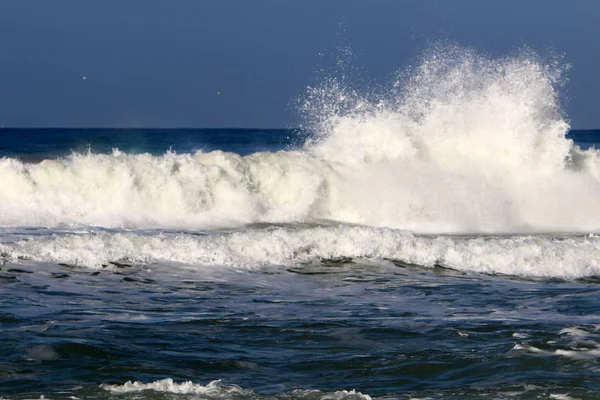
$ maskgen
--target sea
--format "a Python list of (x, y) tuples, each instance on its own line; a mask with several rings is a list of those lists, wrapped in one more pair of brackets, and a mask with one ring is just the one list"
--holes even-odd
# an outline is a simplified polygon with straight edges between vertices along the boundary
[(306, 123), (298, 129), (0, 129), (0, 399), (75, 399), (340, 400), (414, 399), (600, 399), (600, 150), (600, 130), (573, 130), (561, 106), (561, 67), (525, 53), (496, 60), (466, 49), (447, 48), (428, 55), (412, 69), (398, 74), (385, 93), (362, 93), (337, 75), (308, 89), (299, 109)]

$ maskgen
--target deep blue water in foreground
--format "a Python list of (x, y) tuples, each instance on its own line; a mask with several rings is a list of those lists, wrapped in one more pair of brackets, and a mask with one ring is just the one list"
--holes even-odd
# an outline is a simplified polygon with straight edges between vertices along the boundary
[[(190, 210), (176, 202), (186, 179), (202, 179), (210, 172), (214, 190), (200, 202), (222, 218), (221, 202), (248, 195), (235, 183), (248, 181), (241, 157), (222, 160), (221, 150), (241, 155), (299, 149), (305, 138), (294, 130), (218, 130), (0, 129), (0, 221), (0, 380), (1, 399), (109, 399), (362, 399), (366, 398), (499, 399), (600, 399), (600, 289), (594, 256), (581, 265), (579, 248), (598, 248), (593, 235), (411, 235), (396, 230), (312, 220), (275, 223), (249, 220), (245, 224), (176, 228), (168, 219)], [(96, 205), (69, 215), (69, 208), (81, 207), (76, 197), (91, 203), (100, 184), (107, 215), (115, 219), (117, 191), (111, 184), (124, 180), (140, 194), (130, 199), (132, 216), (142, 196), (173, 204), (174, 213), (146, 225), (147, 213), (112, 224), (88, 223), (101, 214)], [(419, 265), (415, 257), (389, 256), (394, 240), (414, 250), (451, 244), (449, 254), (472, 251), (459, 268), (435, 260), (429, 265)], [(501, 262), (514, 251), (533, 264), (508, 266), (515, 274), (484, 273), (476, 268), (480, 256)], [(155, 158), (120, 159), (91, 157), (57, 163), (72, 153), (88, 153), (112, 154), (113, 148), (127, 154), (151, 153)], [(189, 159), (179, 159), (171, 165), (161, 156), (170, 150), (178, 154), (210, 153), (212, 158), (202, 159), (203, 174), (196, 174)], [(583, 148), (600, 145), (600, 131), (571, 131), (568, 136)], [(535, 265), (563, 275), (532, 276), (529, 265)], [(179, 187), (153, 171), (154, 167), (178, 177)], [(16, 186), (35, 181), (22, 198), (16, 198)], [(570, 280), (562, 271), (581, 267), (581, 275)], [(38, 195), (49, 202), (18, 208)], [(291, 155), (272, 167), (283, 169), (295, 159)], [(30, 215), (54, 215), (36, 224)], [(92, 166), (108, 176), (97, 181)], [(248, 171), (264, 165), (251, 162)], [(88, 174), (80, 185), (77, 174)], [(291, 168), (285, 176), (301, 173)], [(285, 191), (277, 199), (289, 200)], [(165, 189), (153, 195), (152, 188)]]

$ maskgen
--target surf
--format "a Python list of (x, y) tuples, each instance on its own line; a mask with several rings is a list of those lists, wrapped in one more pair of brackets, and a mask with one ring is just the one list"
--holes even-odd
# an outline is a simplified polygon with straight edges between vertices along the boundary
[(256, 153), (244, 156), (222, 151), (183, 153), (168, 152), (162, 155), (128, 154), (115, 149), (111, 154), (74, 153), (66, 157), (29, 164), (13, 158), (0, 159), (0, 224), (4, 226), (65, 227), (91, 226), (122, 229), (165, 228), (196, 230), (241, 227), (257, 223), (310, 223), (331, 222), (397, 229), (420, 233), (447, 233), (470, 234), (563, 232), (586, 233), (600, 231), (600, 158), (596, 149), (582, 150), (566, 137), (569, 127), (558, 101), (565, 67), (557, 60), (546, 61), (525, 50), (511, 57), (493, 59), (466, 48), (440, 45), (423, 55), (417, 66), (397, 74), (391, 85), (377, 94), (362, 94), (333, 76), (308, 89), (302, 108), (310, 135), (303, 145), (285, 151)]
[(3, 262), (17, 262), (23, 260), (97, 269), (119, 270), (124, 267), (137, 267), (149, 265), (193, 266), (202, 270), (212, 267), (244, 271), (259, 270), (275, 266), (288, 268), (296, 266), (307, 268), (311, 265), (331, 261), (349, 264), (367, 262), (394, 264), (401, 267), (418, 266), (426, 269), (442, 267), (468, 273), (509, 275), (534, 278), (580, 279), (600, 276), (600, 237), (592, 235), (546, 236), (514, 235), (507, 236), (417, 235), (405, 231), (381, 228), (341, 225), (325, 227), (273, 227), (248, 229), (232, 232), (215, 232), (196, 234), (177, 232), (148, 233), (144, 232), (106, 232), (96, 231), (42, 236), (0, 243), (0, 256)]

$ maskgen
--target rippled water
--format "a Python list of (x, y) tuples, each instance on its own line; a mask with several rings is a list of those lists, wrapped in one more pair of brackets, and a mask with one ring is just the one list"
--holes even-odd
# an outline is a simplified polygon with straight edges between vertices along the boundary
[[(116, 396), (105, 384), (122, 385), (129, 380), (150, 383), (169, 377), (177, 383), (191, 381), (198, 386), (220, 378), (223, 385), (238, 385), (254, 393), (238, 393), (235, 397), (303, 397), (297, 389), (331, 392), (355, 389), (372, 396), (400, 398), (419, 397), (447, 398), (480, 396), (532, 398), (568, 393), (579, 398), (597, 398), (599, 370), (600, 317), (598, 313), (598, 286), (596, 282), (529, 281), (461, 273), (440, 268), (428, 269), (388, 262), (334, 260), (284, 269), (273, 267), (250, 271), (157, 264), (143, 267), (113, 267), (99, 271), (36, 263), (7, 264), (2, 268), (1, 329), (4, 344), (0, 349), (0, 383), (3, 395), (12, 398), (40, 397), (55, 398)], [(157, 397), (156, 390), (137, 393), (147, 397)], [(200, 397), (223, 396), (219, 393)], [(186, 396), (196, 392), (188, 388)]]

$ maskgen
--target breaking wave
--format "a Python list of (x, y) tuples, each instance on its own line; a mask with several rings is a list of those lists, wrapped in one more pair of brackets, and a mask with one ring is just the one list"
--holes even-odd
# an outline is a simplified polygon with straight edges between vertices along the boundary
[(561, 238), (546, 236), (419, 236), (405, 231), (368, 227), (340, 226), (331, 227), (247, 229), (239, 232), (204, 235), (178, 234), (108, 233), (97, 232), (48, 236), (0, 244), (0, 258), (6, 261), (31, 260), (99, 268), (123, 263), (138, 265), (167, 262), (201, 266), (225, 266), (243, 269), (251, 269), (274, 265), (289, 266), (334, 259), (359, 259), (386, 260), (425, 267), (445, 267), (467, 272), (535, 277), (573, 279), (600, 276), (600, 238), (596, 236), (571, 236)]
[(121, 228), (174, 228), (207, 229), (241, 226), (259, 222), (309, 222), (330, 221), (407, 230), (422, 233), (483, 233), (588, 232), (600, 230), (600, 155), (596, 149), (581, 150), (565, 137), (569, 125), (562, 116), (558, 96), (562, 70), (559, 62), (544, 63), (526, 50), (511, 58), (491, 59), (464, 48), (444, 47), (428, 53), (417, 68), (402, 74), (386, 94), (363, 96), (332, 77), (309, 91), (303, 107), (314, 133), (301, 149), (243, 156), (219, 151), (191, 154), (133, 155), (115, 151), (111, 154), (75, 154), (63, 159), (47, 160), (34, 164), (8, 158), (0, 159), (0, 226), (97, 226)]

